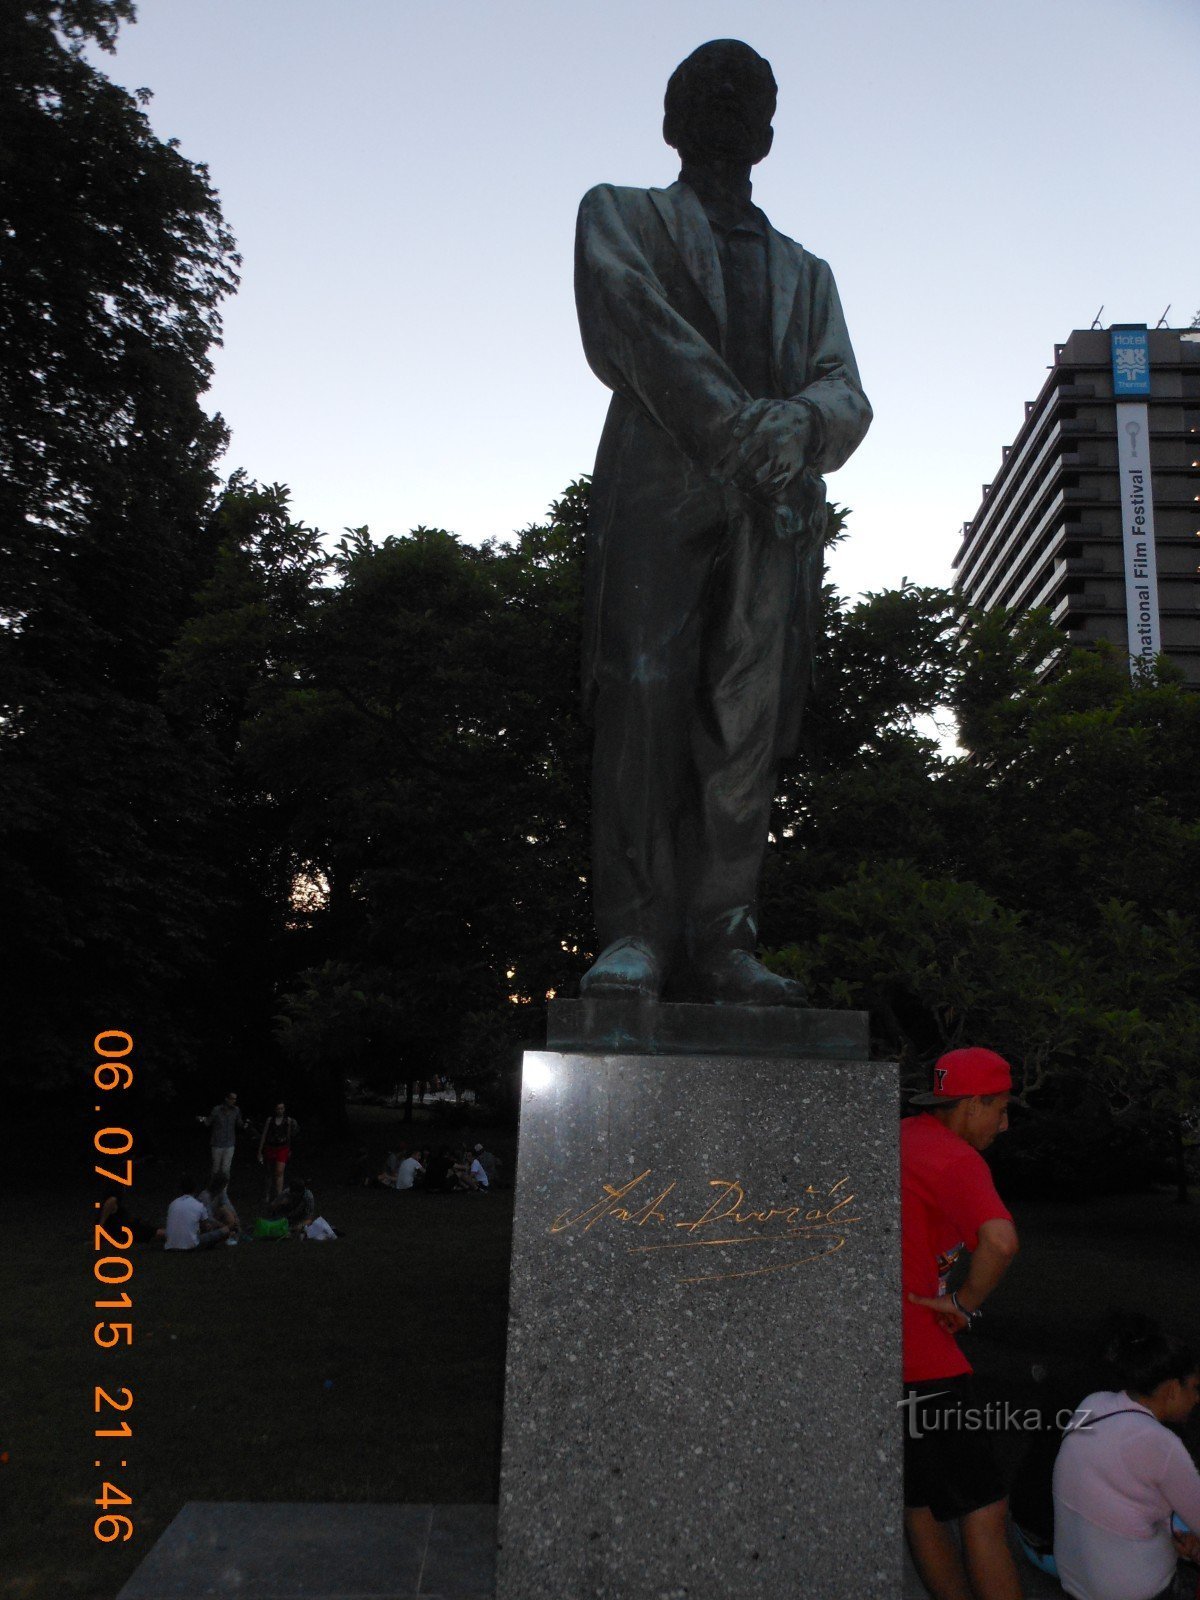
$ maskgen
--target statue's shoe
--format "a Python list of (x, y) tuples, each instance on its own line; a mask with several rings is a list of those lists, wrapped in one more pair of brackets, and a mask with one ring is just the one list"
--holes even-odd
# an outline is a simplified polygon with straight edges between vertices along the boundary
[(609, 998), (632, 998), (657, 999), (662, 989), (663, 979), (662, 963), (651, 946), (644, 940), (634, 937), (626, 937), (615, 941), (606, 948), (581, 980), (580, 993), (584, 999)]
[(807, 993), (798, 981), (774, 973), (747, 951), (735, 949), (696, 965), (693, 976), (695, 990), (709, 1000), (719, 1003), (764, 1006), (803, 1006), (807, 1004)]

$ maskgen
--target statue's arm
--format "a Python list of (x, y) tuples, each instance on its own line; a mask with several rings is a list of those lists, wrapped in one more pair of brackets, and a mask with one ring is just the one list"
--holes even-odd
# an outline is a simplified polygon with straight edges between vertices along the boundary
[(666, 291), (632, 226), (615, 191), (605, 184), (586, 193), (580, 207), (576, 238), (575, 292), (583, 343), (588, 362), (601, 381), (642, 408), (696, 465), (721, 481), (727, 477), (718, 466), (727, 451), (732, 423), (750, 398), (713, 346), (670, 303)]
[(813, 258), (806, 370), (809, 379), (792, 400), (804, 404), (813, 414), (814, 425), (808, 467), (821, 474), (842, 466), (864, 438), (874, 413), (864, 393), (833, 276), (826, 262)]

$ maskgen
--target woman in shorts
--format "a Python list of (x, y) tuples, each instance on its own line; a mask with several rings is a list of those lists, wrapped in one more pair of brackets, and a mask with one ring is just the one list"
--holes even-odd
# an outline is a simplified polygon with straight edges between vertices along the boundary
[(287, 1113), (285, 1103), (279, 1102), (275, 1107), (273, 1115), (266, 1120), (260, 1138), (258, 1157), (259, 1163), (265, 1165), (271, 1175), (265, 1200), (277, 1197), (282, 1193), (286, 1168), (291, 1154), (291, 1147), (298, 1130), (298, 1125)]

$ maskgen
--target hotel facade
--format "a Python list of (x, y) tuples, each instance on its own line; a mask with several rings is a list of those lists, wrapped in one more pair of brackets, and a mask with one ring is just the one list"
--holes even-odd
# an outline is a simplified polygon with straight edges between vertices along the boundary
[(970, 605), (988, 609), (999, 606), (1020, 613), (1042, 606), (1073, 645), (1107, 640), (1130, 656), (1131, 670), (1162, 652), (1178, 665), (1191, 688), (1200, 685), (1200, 331), (1116, 326), (1108, 330), (1077, 331), (1055, 348), (1053, 365), (1037, 399), (1026, 404), (1024, 420), (971, 521), (965, 523), (955, 563), (955, 585)]

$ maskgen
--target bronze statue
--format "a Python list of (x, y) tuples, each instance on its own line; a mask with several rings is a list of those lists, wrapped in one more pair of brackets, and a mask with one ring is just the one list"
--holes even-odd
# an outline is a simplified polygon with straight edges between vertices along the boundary
[(673, 72), (665, 96), (664, 138), (681, 154), (681, 178), (663, 191), (598, 185), (581, 201), (576, 248), (576, 296), (586, 358), (613, 394), (594, 472), (587, 552), (584, 683), (594, 725), (592, 889), (602, 952), (581, 983), (583, 996), (699, 999), (756, 1005), (804, 1004), (801, 985), (772, 973), (756, 959), (756, 903), (777, 763), (797, 742), (819, 617), (825, 501), (822, 474), (845, 463), (871, 421), (829, 267), (773, 228), (751, 199), (750, 170), (771, 148), (777, 89), (769, 64), (743, 42), (720, 39), (700, 47)]

